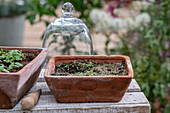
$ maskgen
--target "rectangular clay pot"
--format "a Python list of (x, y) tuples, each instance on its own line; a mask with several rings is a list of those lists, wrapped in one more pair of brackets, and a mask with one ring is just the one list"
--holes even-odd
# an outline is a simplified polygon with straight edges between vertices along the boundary
[(19, 71), (18, 72), (14, 72), (10, 73), (0, 72), (0, 108), (6, 109), (13, 108), (17, 103), (32, 87), (35, 83), (39, 75), (41, 69), (46, 57), (47, 53), (47, 49), (41, 48), (27, 48), (5, 47), (1, 47), (0, 45), (0, 49), (12, 50), (14, 49), (21, 50), (24, 52), (29, 52), (33, 53), (40, 52), (38, 56), (25, 66)]
[[(124, 56), (118, 55), (116, 56), (60, 56), (52, 57), (49, 62), (45, 71), (44, 74), (45, 79), (53, 95), (58, 102), (116, 102), (120, 101), (128, 88), (129, 85), (133, 77), (133, 71), (132, 66), (130, 60), (128, 56)], [(61, 63), (68, 63), (74, 60), (83, 60), (85, 59), (93, 62), (112, 62), (117, 63), (123, 61), (121, 60), (125, 60), (126, 68), (128, 72), (128, 76), (52, 76), (51, 73), (55, 70), (55, 66)]]

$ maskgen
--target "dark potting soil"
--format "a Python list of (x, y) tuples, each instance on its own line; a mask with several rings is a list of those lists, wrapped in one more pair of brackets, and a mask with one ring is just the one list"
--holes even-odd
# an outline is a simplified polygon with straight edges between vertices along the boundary
[(50, 75), (57, 76), (115, 76), (117, 75), (122, 76), (126, 76), (128, 74), (126, 68), (125, 64), (125, 60), (121, 61), (123, 62), (117, 63), (109, 63), (107, 62), (103, 63), (95, 62), (91, 62), (87, 60), (77, 60), (73, 61), (67, 64), (66, 63), (60, 64), (55, 67), (55, 72)]
[[(12, 72), (16, 72), (20, 70), (25, 66), (37, 56), (39, 55), (37, 54), (41, 53), (39, 51), (35, 53), (27, 52), (22, 52), (27, 56), (25, 57), (20, 61), (17, 60), (16, 62), (18, 62), (22, 64), (23, 66), (19, 68), (18, 67), (14, 67), (14, 68), (8, 71)], [(5, 66), (9, 66), (9, 64), (4, 62), (3, 59), (1, 63), (5, 65)]]

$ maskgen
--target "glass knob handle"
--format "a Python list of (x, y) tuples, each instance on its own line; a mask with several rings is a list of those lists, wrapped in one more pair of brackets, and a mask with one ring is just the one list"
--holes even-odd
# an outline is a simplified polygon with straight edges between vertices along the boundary
[(70, 2), (66, 2), (62, 7), (63, 16), (66, 17), (72, 17), (73, 12), (74, 8), (73, 10), (73, 6)]

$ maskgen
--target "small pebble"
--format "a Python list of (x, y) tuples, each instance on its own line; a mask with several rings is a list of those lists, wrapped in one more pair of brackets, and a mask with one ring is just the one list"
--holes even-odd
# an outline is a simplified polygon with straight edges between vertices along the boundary
[(118, 70), (119, 70), (123, 69), (119, 67)]
[(111, 69), (107, 69), (107, 71), (111, 71)]
[(120, 71), (119, 72), (119, 73), (123, 73), (123, 70), (122, 70)]
[(125, 60), (123, 60), (122, 63), (122, 65), (125, 65)]
[(51, 73), (51, 75), (57, 75), (55, 73)]

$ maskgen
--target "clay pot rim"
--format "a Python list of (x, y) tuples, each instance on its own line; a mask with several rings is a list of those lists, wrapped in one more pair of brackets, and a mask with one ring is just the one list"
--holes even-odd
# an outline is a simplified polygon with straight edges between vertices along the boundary
[[(111, 56), (103, 55), (61, 55), (59, 56), (52, 56), (49, 61), (44, 73), (44, 77), (47, 78), (75, 78), (73, 79), (78, 78), (123, 78), (121, 79), (129, 78), (133, 78), (134, 74), (133, 73), (132, 65), (130, 61), (130, 58), (128, 56), (122, 55), (109, 55)], [(76, 58), (81, 59), (87, 58), (88, 59), (92, 58), (101, 59), (105, 59), (107, 58), (119, 60), (125, 60), (127, 65), (128, 73), (128, 75), (124, 76), (116, 75), (118, 76), (55, 76), (49, 75), (52, 73), (47, 71), (50, 71), (48, 70), (52, 71), (49, 68), (50, 66), (51, 68), (51, 63), (52, 65), (55, 61), (56, 60), (67, 59), (72, 60)]]
[(12, 47), (4, 46), (0, 46), (0, 48), (7, 49), (20, 49), (31, 50), (35, 49), (33, 50), (41, 50), (41, 51), (38, 56), (37, 56), (31, 61), (21, 69), (19, 71), (15, 72), (6, 73), (4, 72), (0, 72), (0, 74), (6, 75), (10, 75), (21, 76), (19, 75), (25, 71), (23, 70), (26, 70), (29, 66), (30, 64), (30, 66), (36, 62), (36, 58), (42, 56), (45, 51), (46, 53), (47, 49), (45, 48), (31, 47)]

